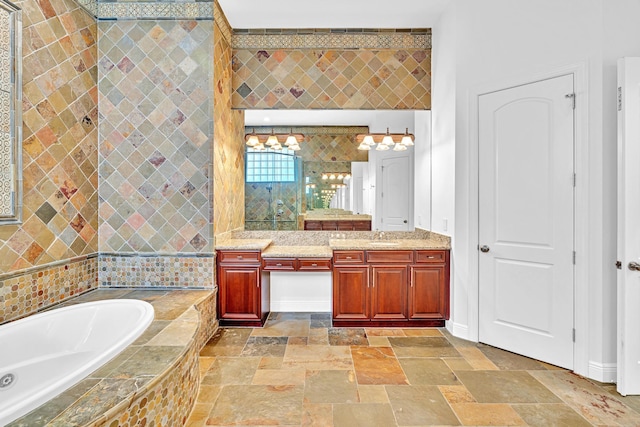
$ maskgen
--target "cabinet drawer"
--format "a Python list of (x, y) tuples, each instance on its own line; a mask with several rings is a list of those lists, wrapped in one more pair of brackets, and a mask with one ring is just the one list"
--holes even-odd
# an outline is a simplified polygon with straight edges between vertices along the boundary
[(446, 251), (416, 251), (416, 263), (444, 263), (446, 259)]
[(367, 251), (367, 255), (366, 259), (368, 263), (413, 263), (413, 251), (397, 251), (379, 250), (377, 251)]
[(296, 271), (296, 258), (263, 258), (263, 269), (269, 271)]
[(331, 259), (327, 259), (325, 258), (321, 259), (305, 258), (298, 258), (298, 270), (303, 271), (316, 271), (321, 270), (326, 271), (331, 270)]
[(254, 251), (218, 251), (218, 262), (221, 264), (255, 264), (260, 262), (260, 252)]
[(334, 251), (334, 264), (360, 264), (364, 263), (365, 258), (364, 257), (364, 251)]
[(322, 224), (318, 221), (312, 221), (306, 220), (304, 223), (304, 229), (307, 230), (322, 230)]
[(353, 229), (356, 231), (371, 231), (371, 221), (353, 221)]

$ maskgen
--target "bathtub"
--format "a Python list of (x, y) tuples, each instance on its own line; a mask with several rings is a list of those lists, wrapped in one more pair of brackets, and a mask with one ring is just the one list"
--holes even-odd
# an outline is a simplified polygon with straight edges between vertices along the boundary
[(0, 326), (0, 427), (36, 408), (78, 382), (119, 353), (141, 335), (154, 318), (154, 310), (150, 304), (139, 300), (119, 299), (77, 304), (41, 313)]

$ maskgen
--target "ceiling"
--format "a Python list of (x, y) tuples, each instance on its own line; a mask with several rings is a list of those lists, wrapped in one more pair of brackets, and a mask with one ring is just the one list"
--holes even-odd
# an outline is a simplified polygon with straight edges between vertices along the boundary
[[(307, 0), (218, 0), (232, 28), (240, 29), (257, 28), (432, 28), (450, 0)], [(253, 126), (355, 125), (369, 126), (374, 131), (379, 126), (391, 126), (408, 127), (412, 132), (414, 113), (409, 111), (319, 110), (296, 111), (286, 110), (246, 110), (245, 115), (245, 125)]]
[(240, 29), (257, 28), (428, 28), (433, 26), (450, 0), (286, 0), (218, 0), (232, 28)]

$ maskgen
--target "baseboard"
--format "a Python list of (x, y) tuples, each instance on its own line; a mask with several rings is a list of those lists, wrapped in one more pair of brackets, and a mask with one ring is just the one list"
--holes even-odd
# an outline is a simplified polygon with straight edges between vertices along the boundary
[(590, 360), (588, 371), (588, 377), (597, 381), (604, 383), (615, 383), (617, 380), (617, 363), (598, 363)]
[(292, 301), (285, 301), (281, 300), (279, 301), (271, 301), (270, 306), (270, 311), (273, 312), (331, 312), (332, 307), (331, 305), (331, 301), (317, 301), (319, 300), (303, 301), (298, 300)]
[(465, 325), (453, 322), (447, 322), (447, 328), (452, 334), (454, 336), (462, 339), (469, 340), (469, 330), (467, 325)]

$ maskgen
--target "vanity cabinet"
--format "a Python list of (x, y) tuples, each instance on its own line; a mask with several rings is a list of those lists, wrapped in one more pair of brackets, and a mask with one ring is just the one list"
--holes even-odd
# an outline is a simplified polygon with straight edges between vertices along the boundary
[(371, 231), (371, 220), (304, 220), (304, 230), (319, 231)]
[(398, 326), (402, 327), (421, 326), (442, 326), (449, 315), (449, 251), (373, 250), (371, 251), (334, 251), (333, 286), (333, 326)]
[(261, 277), (261, 265), (262, 261), (260, 251), (235, 251), (219, 250), (217, 254), (218, 306), (218, 318), (221, 326), (263, 326), (269, 313), (269, 290), (268, 281), (262, 282)]

